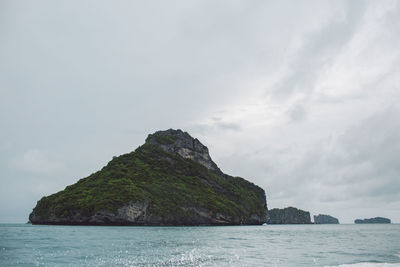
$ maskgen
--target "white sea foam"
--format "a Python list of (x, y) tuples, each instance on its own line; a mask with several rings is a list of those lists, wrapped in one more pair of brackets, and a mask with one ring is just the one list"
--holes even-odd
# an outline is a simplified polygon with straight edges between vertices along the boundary
[(333, 266), (324, 266), (327, 267), (400, 267), (400, 263), (384, 263), (366, 262), (359, 262), (361, 263), (348, 264), (344, 264)]

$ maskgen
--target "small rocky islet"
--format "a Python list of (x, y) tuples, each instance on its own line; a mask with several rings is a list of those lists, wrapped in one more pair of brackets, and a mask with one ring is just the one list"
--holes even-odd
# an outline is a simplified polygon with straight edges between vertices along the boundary
[(339, 220), (336, 218), (332, 216), (323, 214), (318, 214), (320, 215), (314, 215), (314, 223), (317, 224), (339, 224)]
[(276, 208), (269, 210), (267, 224), (309, 224), (313, 223), (311, 221), (310, 214), (308, 211), (304, 211), (293, 207), (286, 207), (288, 208), (280, 209)]
[(245, 179), (224, 174), (212, 160), (207, 147), (187, 133), (180, 130), (169, 129), (165, 131), (159, 131), (149, 135), (144, 144), (132, 152), (114, 158), (104, 167), (100, 171), (96, 172), (59, 192), (40, 199), (28, 218), (32, 224), (78, 225), (260, 225), (265, 223), (267, 219), (267, 207), (265, 193), (263, 189)]
[(381, 217), (374, 217), (376, 218), (361, 219), (357, 219), (353, 222), (356, 224), (390, 224), (391, 222), (391, 220), (387, 218)]
[(268, 215), (267, 224), (339, 224), (339, 220), (333, 216), (322, 214), (314, 215), (314, 223), (311, 220), (310, 212), (295, 208), (296, 207), (286, 207), (288, 208), (280, 209), (276, 208), (268, 210)]

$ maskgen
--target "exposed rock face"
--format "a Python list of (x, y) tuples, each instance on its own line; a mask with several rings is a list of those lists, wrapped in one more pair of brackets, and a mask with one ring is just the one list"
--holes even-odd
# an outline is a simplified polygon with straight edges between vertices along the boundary
[(266, 219), (264, 215), (252, 214), (247, 219), (240, 216), (221, 214), (223, 213), (215, 213), (211, 210), (198, 207), (181, 207), (182, 210), (189, 212), (190, 216), (180, 217), (165, 217), (155, 214), (148, 210), (148, 205), (140, 202), (135, 203), (131, 203), (118, 209), (117, 213), (106, 211), (99, 211), (92, 215), (88, 216), (77, 213), (72, 216), (62, 217), (58, 217), (53, 214), (45, 220), (39, 215), (39, 217), (34, 211), (30, 214), (28, 223), (37, 224), (66, 225), (127, 225), (150, 226), (165, 226), (172, 225), (176, 226), (181, 225), (193, 226), (198, 225), (259, 225), (265, 223)]
[(293, 207), (287, 207), (289, 208), (279, 209), (275, 208), (268, 211), (269, 218), (268, 219), (267, 224), (311, 224), (311, 222), (310, 213)]
[(356, 225), (357, 224), (366, 224), (381, 223), (390, 224), (391, 222), (391, 220), (387, 218), (381, 217), (374, 217), (376, 218), (362, 219), (357, 219), (354, 221)]
[(320, 214), (316, 216), (314, 214), (314, 223), (317, 224), (339, 224), (339, 220), (336, 218), (329, 215)]
[(57, 193), (41, 199), (31, 213), (29, 219), (32, 224), (91, 225), (223, 225), (262, 224), (266, 222), (267, 207), (265, 193), (263, 189), (239, 177), (233, 177), (223, 173), (212, 160), (208, 152), (208, 148), (185, 132), (171, 129), (166, 131), (160, 131), (148, 136), (145, 144), (130, 153), (115, 157), (101, 170), (85, 178)]
[(179, 155), (184, 158), (190, 159), (194, 161), (199, 163), (219, 175), (223, 174), (221, 170), (218, 167), (212, 160), (209, 154), (208, 148), (205, 146), (196, 138), (191, 137), (187, 132), (184, 132), (179, 129), (177, 130), (170, 129), (165, 131), (158, 131), (153, 134), (149, 135), (146, 140), (146, 143), (158, 146), (168, 153), (173, 153)]

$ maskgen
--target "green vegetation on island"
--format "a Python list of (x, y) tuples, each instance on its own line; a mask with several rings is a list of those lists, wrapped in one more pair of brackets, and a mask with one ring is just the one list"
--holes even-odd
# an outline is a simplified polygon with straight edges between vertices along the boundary
[[(115, 157), (104, 167), (100, 171), (96, 172), (59, 192), (41, 199), (37, 204), (30, 216), (30, 221), (34, 224), (78, 224), (111, 225), (159, 225), (262, 224), (266, 219), (266, 204), (264, 190), (242, 178), (221, 174), (206, 167), (208, 163), (200, 163), (196, 161), (196, 157), (208, 159), (214, 164), (209, 157), (207, 149), (203, 145), (202, 150), (196, 149), (194, 139), (185, 140), (191, 136), (181, 131), (169, 130), (149, 135), (148, 140), (154, 140), (146, 143), (130, 153)], [(177, 153), (169, 153), (174, 150), (183, 151), (189, 155), (184, 157)], [(188, 147), (192, 141), (193, 148)]]

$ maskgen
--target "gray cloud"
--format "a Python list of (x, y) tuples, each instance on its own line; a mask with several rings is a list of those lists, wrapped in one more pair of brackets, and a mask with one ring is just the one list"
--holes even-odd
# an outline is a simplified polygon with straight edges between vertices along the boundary
[(51, 161), (42, 151), (35, 149), (30, 149), (23, 154), (13, 159), (9, 164), (14, 165), (14, 167), (20, 170), (24, 171), (28, 173), (55, 173), (63, 170), (64, 166), (63, 167), (62, 163)]
[[(318, 74), (325, 66), (330, 64), (335, 57), (352, 38), (365, 12), (365, 2), (359, 1), (346, 1), (341, 10), (336, 10), (336, 16), (330, 17), (330, 22), (321, 21), (322, 26), (315, 31), (303, 37), (302, 43), (293, 59), (289, 59), (289, 64), (287, 73), (277, 86), (273, 88), (273, 95), (280, 99), (284, 99), (294, 93), (299, 92), (307, 98), (314, 90), (316, 78)], [(267, 94), (270, 94), (270, 90), (268, 90)]]
[(208, 134), (214, 131), (224, 130), (233, 131), (241, 131), (241, 125), (238, 123), (224, 121), (217, 117), (213, 117), (211, 121), (204, 123), (200, 123), (191, 125), (190, 128), (194, 133), (204, 134)]
[(149, 3), (122, 1), (111, 4), (107, 1), (57, 2), (41, 0), (34, 2), (2, 1), (0, 11), (0, 123), (0, 221), (24, 221), (39, 197), (55, 192), (101, 168), (114, 156), (131, 151), (144, 142), (147, 134), (160, 129), (181, 128), (198, 138), (209, 147), (213, 159), (228, 173), (245, 177), (266, 189), (271, 208), (292, 205), (318, 213), (331, 213), (350, 223), (355, 215), (362, 217), (381, 215), (400, 222), (400, 212), (395, 207), (400, 204), (397, 157), (399, 153), (399, 99), (400, 55), (397, 48), (400, 34), (399, 3), (389, 1), (311, 1), (304, 3), (288, 1), (222, 2), (209, 1), (195, 2), (184, 1)]
[(306, 110), (303, 105), (299, 104), (297, 104), (297, 105), (293, 107), (289, 110), (288, 109), (288, 114), (292, 121), (300, 121), (306, 119), (307, 114)]

